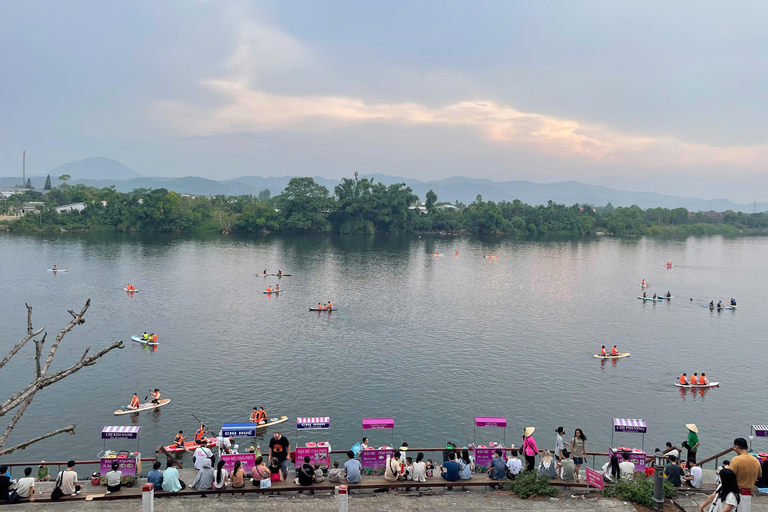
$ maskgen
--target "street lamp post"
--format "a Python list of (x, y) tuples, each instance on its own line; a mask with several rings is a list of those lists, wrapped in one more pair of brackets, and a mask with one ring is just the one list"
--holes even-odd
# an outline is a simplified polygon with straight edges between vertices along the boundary
[(666, 456), (657, 448), (655, 452), (654, 469), (655, 469), (654, 473), (655, 477), (654, 482), (654, 509), (662, 512), (664, 503), (663, 487), (664, 477), (664, 469), (666, 465)]

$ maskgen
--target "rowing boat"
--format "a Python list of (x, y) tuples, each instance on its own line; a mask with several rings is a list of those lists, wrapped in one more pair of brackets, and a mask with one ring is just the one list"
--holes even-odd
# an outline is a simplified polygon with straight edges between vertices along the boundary
[[(164, 447), (167, 452), (173, 453), (187, 450), (191, 450), (195, 449), (199, 446), (196, 442), (192, 441), (186, 441), (183, 447), (179, 447), (174, 444), (165, 446)], [(204, 442), (202, 446), (209, 448), (215, 447), (217, 443), (217, 438), (213, 437), (204, 438)]]
[(602, 359), (618, 359), (631, 356), (630, 355), (630, 353), (620, 353), (616, 356), (612, 355), (604, 355), (606, 356), (598, 355), (594, 355), (594, 357)]
[(696, 385), (686, 384), (684, 385), (679, 383), (675, 383), (676, 388), (677, 387), (684, 388), (705, 389), (710, 388), (719, 387), (720, 383), (718, 382), (711, 382), (710, 384), (700, 385)]
[(281, 293), (279, 292), (283, 291), (282, 289), (280, 290), (265, 291), (262, 293), (266, 294)]
[(636, 297), (644, 301), (655, 301), (660, 302), (664, 299), (659, 297), (658, 297), (654, 299), (653, 297)]
[(164, 406), (170, 403), (171, 399), (161, 399), (158, 404), (156, 404), (149, 402), (142, 404), (136, 409), (128, 409), (127, 407), (123, 407), (115, 411), (113, 415), (137, 414), (143, 412), (156, 409)]
[(136, 342), (146, 345), (156, 346), (159, 343), (151, 341), (142, 339), (140, 336), (131, 336), (131, 339)]
[(328, 311), (337, 311), (337, 308), (328, 309), (310, 308), (309, 307), (309, 311), (321, 312)]

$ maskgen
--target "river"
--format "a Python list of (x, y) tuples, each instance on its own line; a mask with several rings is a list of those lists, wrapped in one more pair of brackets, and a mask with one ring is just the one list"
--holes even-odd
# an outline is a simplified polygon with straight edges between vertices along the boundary
[[(297, 416), (330, 416), (330, 433), (301, 434), (300, 442), (327, 440), (338, 450), (359, 441), (363, 417), (394, 417), (394, 442), (423, 446), (494, 441), (520, 444), (523, 427), (533, 425), (540, 446), (553, 446), (555, 427), (585, 430), (588, 450), (606, 451), (611, 441), (612, 417), (646, 419), (646, 452), (669, 441), (679, 444), (686, 436), (686, 422), (699, 425), (702, 458), (728, 447), (735, 436), (748, 436), (752, 423), (768, 423), (768, 413), (761, 412), (768, 289), (768, 238), (613, 239), (533, 242), (504, 238), (443, 237), (263, 236), (251, 237), (84, 234), (30, 235), (0, 234), (0, 326), (4, 353), (26, 334), (26, 302), (34, 307), (34, 326), (49, 329), (48, 344), (89, 297), (92, 302), (84, 323), (67, 335), (56, 356), (55, 369), (75, 363), (87, 346), (93, 352), (120, 338), (126, 347), (38, 394), (6, 446), (75, 422), (78, 426), (76, 436), (62, 435), (8, 456), (5, 460), (93, 458), (102, 447), (100, 432), (104, 425), (140, 424), (142, 453), (169, 442), (180, 428), (191, 437), (196, 426), (193, 414), (214, 426), (245, 420), (253, 406), (264, 406), (271, 416), (288, 415), (281, 429), (295, 445)], [(4, 399), (33, 379), (34, 349), (31, 343), (1, 372)], [(156, 414), (114, 417), (112, 413), (136, 391), (142, 399), (155, 386), (173, 402)], [(700, 393), (683, 392), (672, 385), (682, 372), (704, 372), (723, 387)], [(642, 278), (652, 284), (649, 293), (673, 292), (674, 300), (654, 305), (637, 300)], [(279, 281), (285, 292), (272, 298), (261, 293), (278, 279), (256, 277), (264, 268), (292, 273)], [(593, 357), (603, 345), (632, 353), (629, 359), (604, 363)], [(508, 417), (508, 429), (473, 428), (473, 416)], [(738, 298), (738, 311), (709, 312), (702, 301)], [(153, 352), (129, 339), (145, 330), (158, 333), (160, 346)], [(330, 300), (340, 308), (336, 313), (309, 313), (308, 306)], [(640, 434), (616, 434), (615, 445), (640, 446)], [(390, 431), (369, 431), (373, 445), (392, 444)], [(112, 448), (134, 448), (135, 442), (108, 441)], [(131, 297), (122, 290), (128, 281), (141, 290)], [(46, 272), (54, 263), (69, 273)], [(499, 255), (499, 259), (482, 258), (488, 252)], [(754, 446), (768, 452), (767, 441)]]

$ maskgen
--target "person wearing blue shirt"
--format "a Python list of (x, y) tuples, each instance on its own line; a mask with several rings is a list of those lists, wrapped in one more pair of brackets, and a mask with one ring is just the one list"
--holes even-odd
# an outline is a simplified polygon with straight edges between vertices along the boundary
[(460, 466), (458, 462), (456, 462), (456, 456), (455, 452), (449, 452), (449, 460), (443, 463), (441, 476), (447, 481), (459, 481), (459, 476)]
[(359, 483), (361, 480), (361, 463), (354, 458), (354, 452), (351, 450), (347, 452), (348, 459), (344, 466), (346, 474), (346, 479), (348, 483)]
[(160, 470), (161, 464), (159, 461), (156, 461), (153, 466), (153, 470), (148, 473), (147, 478), (148, 482), (153, 484), (155, 489), (159, 491), (162, 487), (163, 479), (163, 474)]
[(489, 471), (493, 468), (493, 474), (492, 479), (499, 480), (506, 479), (506, 464), (504, 459), (502, 450), (496, 449), (490, 464)]

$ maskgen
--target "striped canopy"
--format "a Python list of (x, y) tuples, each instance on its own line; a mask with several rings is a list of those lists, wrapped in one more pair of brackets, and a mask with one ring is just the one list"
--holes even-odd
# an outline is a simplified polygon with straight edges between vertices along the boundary
[(102, 439), (115, 438), (124, 438), (137, 439), (142, 427), (140, 426), (105, 426), (102, 431), (101, 435)]
[(616, 432), (625, 432), (646, 433), (647, 429), (646, 422), (641, 419), (627, 419), (613, 418), (614, 430)]
[(330, 417), (297, 417), (297, 429), (330, 429)]
[(760, 437), (768, 437), (768, 425), (752, 425), (752, 429), (754, 430), (755, 434), (755, 436)]

